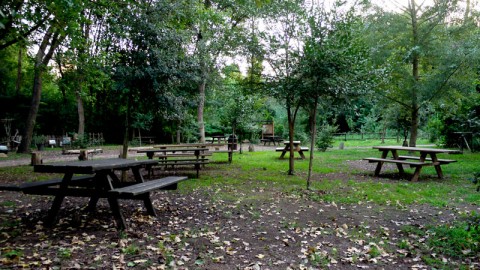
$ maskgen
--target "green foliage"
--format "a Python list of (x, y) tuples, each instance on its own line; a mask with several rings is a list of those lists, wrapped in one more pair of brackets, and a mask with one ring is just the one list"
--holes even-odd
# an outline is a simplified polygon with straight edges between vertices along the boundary
[(129, 245), (121, 250), (122, 252), (123, 253), (129, 255), (135, 255), (139, 254), (140, 250), (141, 249), (137, 246), (133, 244), (131, 244)]
[(333, 146), (334, 138), (334, 133), (336, 133), (339, 127), (326, 124), (320, 127), (318, 132), (317, 134), (317, 138), (315, 142), (316, 146), (320, 151), (325, 152), (328, 148)]

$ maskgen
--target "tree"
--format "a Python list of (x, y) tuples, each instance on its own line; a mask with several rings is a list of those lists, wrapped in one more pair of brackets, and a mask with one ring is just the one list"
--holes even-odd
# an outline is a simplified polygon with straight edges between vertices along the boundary
[(255, 7), (262, 4), (264, 1), (231, 1), (219, 0), (217, 1), (205, 0), (197, 7), (196, 16), (196, 21), (194, 25), (196, 32), (195, 49), (194, 54), (198, 63), (198, 103), (197, 118), (200, 142), (205, 143), (205, 127), (204, 118), (205, 100), (207, 84), (211, 78), (212, 74), (216, 72), (216, 66), (220, 66), (223, 57), (232, 55), (239, 45), (237, 40), (242, 40), (241, 37), (243, 33), (243, 23), (254, 11)]
[(317, 108), (320, 100), (324, 107), (330, 107), (334, 99), (349, 99), (354, 96), (366, 93), (369, 87), (371, 71), (367, 61), (368, 53), (360, 30), (363, 23), (355, 12), (355, 5), (344, 12), (339, 11), (345, 8), (342, 4), (336, 4), (328, 11), (321, 9), (312, 9), (308, 21), (308, 33), (304, 43), (303, 55), (297, 71), (303, 82), (301, 90), (302, 103), (311, 105), (306, 108), (310, 111), (311, 145), (309, 168), (307, 183), (307, 189), (311, 188), (310, 183), (317, 127), (316, 122)]
[(30, 1), (6, 0), (2, 2), (0, 9), (0, 50), (3, 50), (16, 43), (28, 40), (32, 35), (32, 34), (41, 29), (50, 18), (52, 14), (51, 10), (47, 8), (48, 4), (52, 4), (52, 1)]
[[(129, 130), (132, 123), (131, 115), (146, 115), (152, 112), (157, 116), (167, 116), (171, 119), (179, 120), (182, 115), (177, 112), (183, 109), (180, 91), (187, 82), (192, 80), (193, 65), (186, 53), (187, 47), (178, 44), (187, 44), (187, 40), (190, 38), (188, 26), (191, 22), (192, 15), (189, 1), (154, 2), (145, 1), (133, 4), (116, 15), (112, 38), (114, 46), (112, 49), (118, 57), (112, 65), (114, 84), (114, 91), (121, 97), (119, 106), (123, 115), (125, 115), (125, 126), (123, 154), (126, 158)], [(132, 13), (136, 16), (127, 15)]]
[(295, 135), (295, 123), (298, 112), (302, 103), (301, 89), (302, 85), (298, 77), (294, 76), (294, 72), (299, 62), (302, 55), (302, 49), (301, 44), (305, 30), (305, 13), (300, 1), (291, 0), (284, 0), (271, 5), (270, 13), (270, 17), (266, 19), (265, 46), (265, 60), (269, 65), (271, 69), (271, 74), (265, 74), (267, 78), (266, 84), (267, 90), (276, 98), (280, 100), (284, 103), (287, 113), (289, 134), (290, 148), (289, 166), (288, 175), (294, 175), (294, 151), (293, 142)]
[(384, 13), (373, 15), (373, 22), (368, 30), (371, 34), (371, 39), (378, 46), (373, 46), (376, 53), (373, 58), (389, 73), (378, 92), (391, 102), (396, 102), (410, 113), (410, 133), (409, 146), (415, 146), (417, 141), (421, 112), (429, 103), (447, 98), (457, 91), (452, 86), (453, 78), (469, 69), (468, 60), (472, 52), (463, 44), (455, 39), (458, 31), (453, 28), (455, 21), (452, 14), (455, 10), (457, 1), (452, 0), (444, 1), (435, 1), (433, 5), (418, 4), (415, 0), (410, 0), (407, 7), (403, 7), (401, 14), (391, 13)]

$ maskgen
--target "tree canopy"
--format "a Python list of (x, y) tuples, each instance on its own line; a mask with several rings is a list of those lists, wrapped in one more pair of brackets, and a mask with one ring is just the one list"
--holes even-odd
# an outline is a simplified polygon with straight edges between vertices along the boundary
[[(319, 113), (311, 111), (320, 104), (322, 113), (316, 121), (353, 132), (377, 132), (387, 129), (408, 132), (410, 146), (416, 145), (417, 136), (427, 136), (441, 143), (452, 144), (455, 131), (478, 132), (479, 58), (478, 4), (449, 0), (429, 3), (412, 0), (394, 10), (385, 10), (368, 2), (334, 2), (331, 6), (298, 0), (264, 1), (187, 0), (177, 1), (28, 1), (4, 1), (0, 7), (0, 86), (0, 118), (13, 119), (13, 126), (24, 136), (19, 151), (29, 151), (34, 134), (65, 135), (70, 133), (103, 132), (108, 142), (130, 141), (135, 132), (154, 136), (163, 142), (182, 142), (205, 141), (205, 137), (217, 133), (236, 133), (253, 141), (258, 137), (260, 123), (265, 120), (275, 120), (276, 134), (285, 138), (306, 140), (315, 135), (306, 131), (316, 122), (306, 121)], [(289, 171), (294, 172), (292, 159)]]

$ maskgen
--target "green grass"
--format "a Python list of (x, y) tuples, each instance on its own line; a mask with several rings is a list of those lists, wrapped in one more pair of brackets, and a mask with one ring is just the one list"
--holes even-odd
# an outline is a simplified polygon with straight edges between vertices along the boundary
[[(342, 150), (330, 149), (326, 152), (314, 152), (312, 190), (322, 191), (321, 195), (313, 192), (306, 195), (311, 199), (329, 202), (354, 203), (361, 201), (368, 201), (382, 205), (389, 204), (393, 205), (426, 204), (441, 206), (462, 202), (475, 203), (480, 202), (480, 193), (475, 192), (475, 187), (469, 180), (478, 169), (477, 163), (480, 157), (478, 153), (466, 153), (458, 155), (445, 155), (446, 158), (458, 160), (458, 162), (442, 166), (445, 179), (437, 179), (434, 167), (427, 167), (422, 170), (419, 182), (411, 182), (405, 179), (393, 179), (373, 177), (373, 171), (366, 171), (360, 168), (353, 168), (348, 162), (365, 162), (362, 158), (372, 156), (379, 156), (379, 151), (367, 146)], [(309, 160), (295, 159), (295, 176), (287, 175), (288, 165), (288, 158), (281, 160), (278, 152), (273, 151), (245, 152), (241, 154), (234, 154), (233, 163), (211, 164), (208, 173), (202, 173), (200, 181), (192, 180), (181, 187), (186, 189), (222, 187), (223, 194), (216, 194), (224, 198), (237, 197), (233, 192), (231, 197), (226, 194), (229, 190), (223, 190), (223, 187), (231, 187), (235, 192), (242, 191), (249, 194), (252, 187), (261, 188), (274, 188), (291, 195), (305, 196), (306, 182)], [(221, 162), (226, 160), (226, 154), (214, 154), (212, 158), (213, 162)], [(256, 199), (262, 198), (263, 194), (255, 194)], [(405, 168), (407, 173), (413, 173), (413, 169)], [(392, 170), (390, 174), (396, 174), (397, 170)]]

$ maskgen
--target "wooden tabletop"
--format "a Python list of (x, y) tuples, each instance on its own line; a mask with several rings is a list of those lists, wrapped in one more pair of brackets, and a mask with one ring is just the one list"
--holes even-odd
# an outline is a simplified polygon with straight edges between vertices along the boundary
[(457, 150), (441, 149), (437, 148), (433, 148), (413, 147), (393, 146), (374, 146), (371, 148), (381, 150), (395, 150), (414, 151), (422, 152), (437, 153), (459, 153), (459, 151)]
[(192, 143), (190, 144), (173, 144), (155, 145), (152, 147), (157, 148), (182, 148), (199, 147), (206, 147), (212, 144), (210, 143)]
[(82, 161), (54, 162), (56, 163), (40, 164), (34, 166), (34, 172), (55, 173), (66, 173), (89, 174), (93, 174), (99, 171), (117, 169), (131, 168), (132, 167), (150, 165), (157, 164), (157, 161), (153, 160), (141, 160), (123, 159), (118, 158), (114, 159), (102, 159)]
[[(286, 145), (291, 143), (289, 142), (291, 141), (288, 140), (284, 141), (285, 146)], [(300, 141), (293, 141), (293, 144), (299, 144), (302, 142)]]
[(171, 152), (190, 151), (208, 151), (208, 148), (202, 147), (192, 147), (190, 148), (180, 148), (162, 149), (151, 149), (137, 150), (137, 153), (148, 153), (167, 152)]

